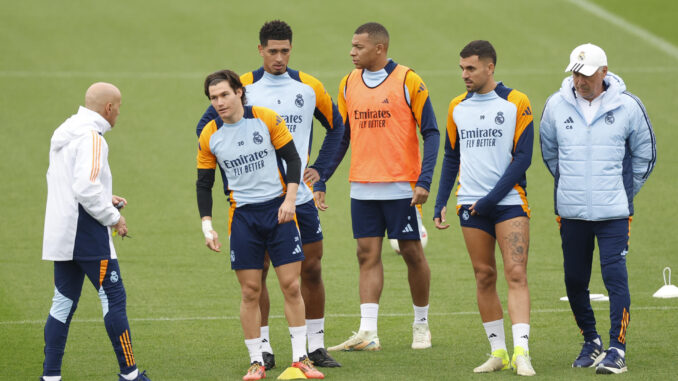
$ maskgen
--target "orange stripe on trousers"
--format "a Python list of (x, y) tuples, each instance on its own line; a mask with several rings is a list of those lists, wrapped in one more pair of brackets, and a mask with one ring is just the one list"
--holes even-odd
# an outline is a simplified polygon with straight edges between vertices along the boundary
[(101, 260), (100, 265), (100, 278), (99, 287), (101, 287), (103, 283), (107, 270), (108, 260)]

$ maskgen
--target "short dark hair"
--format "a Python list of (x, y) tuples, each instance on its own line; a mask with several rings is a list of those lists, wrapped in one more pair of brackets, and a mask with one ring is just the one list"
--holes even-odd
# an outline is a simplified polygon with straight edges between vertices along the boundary
[(261, 28), (259, 34), (259, 38), (261, 46), (266, 46), (269, 40), (289, 40), (290, 44), (292, 43), (292, 30), (290, 26), (285, 22), (280, 20), (274, 20), (265, 23)]
[(245, 90), (246, 90), (242, 84), (238, 75), (234, 72), (230, 70), (221, 70), (211, 74), (206, 77), (204, 84), (204, 91), (206, 96), (210, 99), (209, 88), (211, 86), (213, 86), (221, 82), (226, 81), (235, 93), (238, 89), (242, 89), (241, 101), (243, 105), (246, 103)]
[(360, 26), (355, 30), (354, 34), (360, 34), (367, 33), (369, 38), (374, 42), (378, 43), (382, 43), (387, 45), (389, 41), (389, 34), (386, 28), (382, 24), (375, 22), (369, 22)]
[(486, 58), (491, 58), (494, 65), (496, 65), (497, 58), (495, 49), (489, 41), (483, 40), (474, 40), (469, 43), (461, 50), (460, 55), (461, 58), (466, 58), (471, 56), (476, 55), (481, 59)]

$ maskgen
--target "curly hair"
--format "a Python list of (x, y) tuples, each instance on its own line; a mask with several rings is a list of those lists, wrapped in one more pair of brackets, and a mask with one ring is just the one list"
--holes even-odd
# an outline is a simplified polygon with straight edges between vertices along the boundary
[(274, 20), (265, 23), (261, 28), (259, 34), (259, 38), (261, 46), (266, 46), (269, 40), (289, 40), (290, 43), (292, 43), (292, 30), (290, 26), (285, 22), (280, 20)]

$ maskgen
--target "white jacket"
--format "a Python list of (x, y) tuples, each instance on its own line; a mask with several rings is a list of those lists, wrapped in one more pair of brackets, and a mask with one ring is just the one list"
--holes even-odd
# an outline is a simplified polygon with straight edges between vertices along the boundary
[(633, 200), (652, 171), (656, 160), (656, 142), (651, 123), (642, 102), (635, 96), (627, 91), (624, 81), (609, 71), (604, 80), (607, 90), (601, 97), (601, 105), (591, 123), (587, 123), (575, 97), (573, 81), (571, 76), (564, 79), (560, 90), (551, 96), (546, 102), (540, 124), (541, 147), (543, 159), (555, 180), (555, 213), (564, 218), (592, 221), (626, 218), (634, 213)]
[(111, 125), (99, 114), (84, 107), (80, 107), (77, 114), (73, 115), (55, 130), (51, 140), (49, 166), (46, 177), (48, 187), (43, 246), (43, 259), (54, 261), (116, 259), (116, 253), (112, 242), (111, 227), (119, 222), (120, 214), (112, 203), (112, 177), (107, 159), (108, 147), (103, 134), (111, 129)]

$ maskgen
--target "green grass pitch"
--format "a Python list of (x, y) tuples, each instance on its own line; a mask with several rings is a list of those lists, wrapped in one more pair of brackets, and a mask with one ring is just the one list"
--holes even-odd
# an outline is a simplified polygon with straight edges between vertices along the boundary
[[(658, 144), (658, 166), (637, 198), (628, 263), (632, 301), (627, 360), (630, 371), (620, 379), (675, 379), (678, 301), (651, 298), (662, 284), (661, 269), (670, 265), (678, 273), (676, 221), (677, 207), (678, 142), (678, 34), (675, 27), (676, 2), (623, 0), (409, 1), (196, 1), (2, 1), (0, 17), (0, 356), (0, 380), (38, 379), (42, 369), (43, 325), (52, 300), (52, 264), (41, 260), (49, 142), (53, 130), (83, 102), (84, 89), (95, 80), (118, 84), (123, 94), (122, 113), (114, 130), (106, 135), (115, 182), (114, 192), (129, 199), (125, 212), (133, 239), (115, 240), (125, 283), (136, 359), (153, 380), (237, 380), (249, 363), (238, 318), (239, 288), (226, 255), (213, 253), (204, 248), (195, 198), (195, 125), (208, 103), (201, 90), (205, 74), (227, 67), (239, 73), (259, 68), (258, 31), (264, 21), (279, 18), (288, 21), (295, 32), (290, 66), (320, 78), (335, 99), (340, 78), (353, 68), (348, 54), (353, 30), (366, 21), (381, 21), (391, 31), (390, 57), (415, 69), (428, 84), (440, 129), (444, 129), (448, 102), (464, 90), (458, 67), (458, 51), (471, 39), (489, 39), (498, 51), (497, 79), (528, 94), (535, 114), (535, 134), (545, 99), (559, 88), (571, 48), (590, 41), (606, 49), (611, 70), (624, 78), (630, 91), (642, 98), (653, 122)], [(435, 231), (431, 219), (440, 170), (439, 159), (429, 202), (423, 207), (430, 238), (426, 252), (432, 269), (431, 302), (432, 349), (421, 351), (410, 350), (412, 310), (404, 262), (384, 243), (385, 283), (378, 324), (383, 351), (376, 353), (337, 353), (342, 368), (324, 370), (329, 380), (510, 379), (512, 372), (476, 376), (471, 372), (490, 352), (476, 307), (473, 273), (457, 223), (446, 231)], [(538, 378), (547, 379), (595, 378), (594, 371), (570, 369), (582, 341), (567, 304), (557, 299), (565, 294), (559, 237), (552, 210), (552, 180), (541, 160), (537, 139), (532, 164), (528, 172), (528, 195), (533, 214), (528, 275), (532, 301), (531, 353)], [(326, 346), (346, 339), (359, 326), (358, 271), (350, 222), (346, 159), (328, 185), (329, 210), (321, 215), (326, 239), (323, 272), (326, 290)], [(114, 380), (117, 367), (101, 318), (101, 307), (93, 289), (87, 283), (70, 332), (63, 367), (64, 380)], [(271, 333), (279, 367), (267, 373), (270, 380), (278, 376), (292, 356), (279, 290), (272, 275)], [(216, 187), (214, 213), (216, 230), (226, 236), (226, 203)], [(606, 338), (609, 322), (606, 303), (594, 303), (600, 333)], [(591, 291), (605, 293), (596, 258)], [(506, 284), (500, 276), (498, 288), (506, 309)], [(313, 159), (325, 133), (317, 127)], [(512, 346), (509, 319), (505, 316), (508, 347)], [(587, 11), (593, 4), (608, 13)]]

